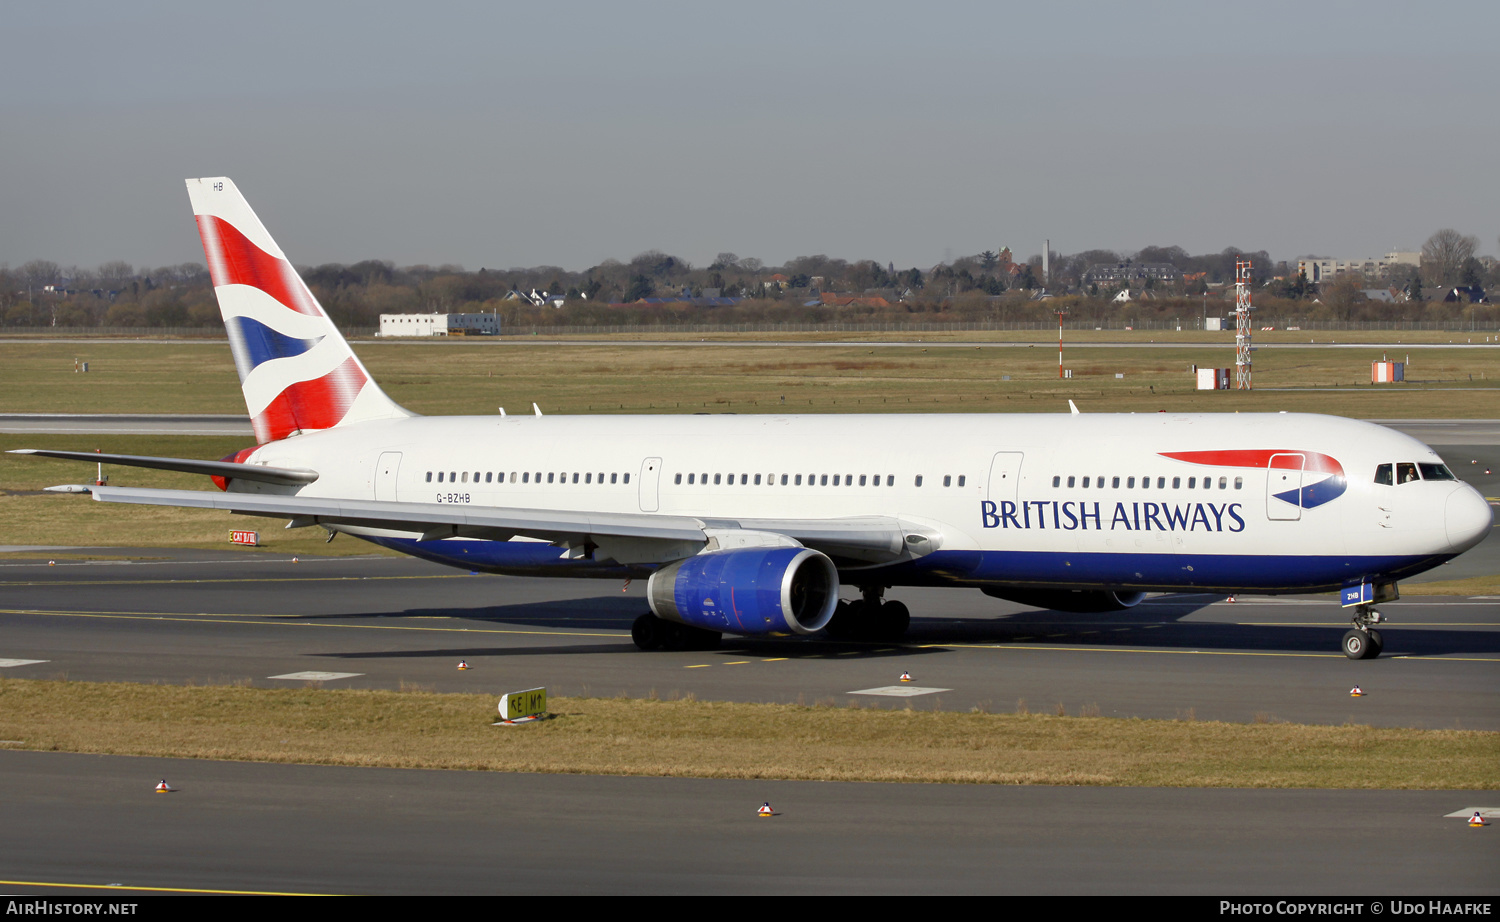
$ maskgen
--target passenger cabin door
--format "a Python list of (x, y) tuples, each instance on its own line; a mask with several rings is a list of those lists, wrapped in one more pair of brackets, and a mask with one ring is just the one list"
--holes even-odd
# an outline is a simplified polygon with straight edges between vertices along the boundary
[(1278, 453), (1271, 456), (1268, 464), (1266, 506), (1269, 520), (1300, 521), (1301, 507), (1301, 492), (1306, 457), (1300, 453)]
[(658, 491), (660, 476), (661, 458), (649, 458), (643, 461), (639, 479), (639, 504), (642, 512), (656, 512), (659, 508), (659, 500)]
[(378, 501), (397, 501), (397, 477), (402, 456), (402, 452), (388, 451), (380, 454), (377, 462), (374, 481), (374, 499)]
[(1025, 454), (1021, 452), (997, 452), (993, 456), (987, 488), (987, 498), (998, 504), (1001, 500), (1016, 501), (1018, 496), (1020, 468)]

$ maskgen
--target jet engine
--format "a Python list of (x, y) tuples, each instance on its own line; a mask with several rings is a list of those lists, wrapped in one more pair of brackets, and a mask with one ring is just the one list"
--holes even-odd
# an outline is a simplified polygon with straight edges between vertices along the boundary
[(657, 617), (709, 631), (749, 635), (775, 633), (811, 634), (825, 627), (838, 604), (838, 571), (829, 557), (814, 549), (793, 547), (749, 547), (707, 552), (672, 564), (651, 575), (647, 592), (651, 610)]
[(1146, 592), (1090, 590), (1027, 589), (1003, 587), (986, 587), (981, 590), (987, 595), (1033, 607), (1079, 613), (1091, 613), (1123, 610), (1135, 607), (1145, 598)]

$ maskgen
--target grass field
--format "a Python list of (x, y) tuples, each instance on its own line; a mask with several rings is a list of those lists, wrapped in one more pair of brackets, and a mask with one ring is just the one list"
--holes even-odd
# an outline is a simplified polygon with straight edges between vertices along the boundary
[[(1256, 353), (1257, 392), (1197, 392), (1189, 366), (1228, 365), (1233, 349), (1221, 343), (1135, 349), (1073, 346), (1064, 355), (1074, 379), (1058, 381), (1056, 352), (1050, 345), (989, 349), (858, 346), (593, 346), (450, 342), (358, 343), (357, 350), (376, 379), (395, 400), (422, 414), (494, 414), (501, 405), (511, 412), (529, 412), (534, 401), (547, 413), (782, 412), (1066, 412), (1070, 397), (1086, 412), (1306, 411), (1367, 418), (1493, 417), (1500, 399), (1500, 349), (1424, 349), (1413, 354), (1405, 385), (1369, 385), (1370, 361), (1406, 356), (1398, 344), (1347, 350), (1276, 348)], [(97, 343), (0, 343), (0, 412), (85, 413), (244, 413), (227, 341), (175, 344)], [(74, 373), (74, 358), (91, 362), (89, 374)]]
[(362, 766), (690, 777), (1017, 784), (1493, 790), (1499, 787), (1500, 733), (1295, 725), (1268, 720), (1253, 724), (857, 708), (852, 699), (845, 707), (556, 697), (549, 702), (553, 718), (520, 728), (494, 728), (496, 698), (490, 696), (377, 691), (174, 686), (0, 679), (0, 734), (10, 747), (78, 752)]

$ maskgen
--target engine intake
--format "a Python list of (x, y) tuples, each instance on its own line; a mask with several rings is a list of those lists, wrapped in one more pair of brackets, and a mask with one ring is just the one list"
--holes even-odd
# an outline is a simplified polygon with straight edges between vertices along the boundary
[(648, 599), (653, 613), (664, 619), (704, 629), (746, 635), (777, 633), (811, 634), (826, 626), (838, 602), (838, 571), (828, 556), (809, 548), (759, 547), (707, 552), (672, 564), (652, 574), (648, 586)]

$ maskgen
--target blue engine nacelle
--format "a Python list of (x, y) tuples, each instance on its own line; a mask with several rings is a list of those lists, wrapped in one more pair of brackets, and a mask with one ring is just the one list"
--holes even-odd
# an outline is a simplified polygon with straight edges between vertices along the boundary
[(647, 594), (652, 612), (663, 619), (713, 631), (747, 635), (778, 633), (810, 634), (826, 627), (838, 602), (838, 572), (831, 559), (814, 549), (789, 547), (751, 547), (708, 552), (674, 563), (651, 575)]

